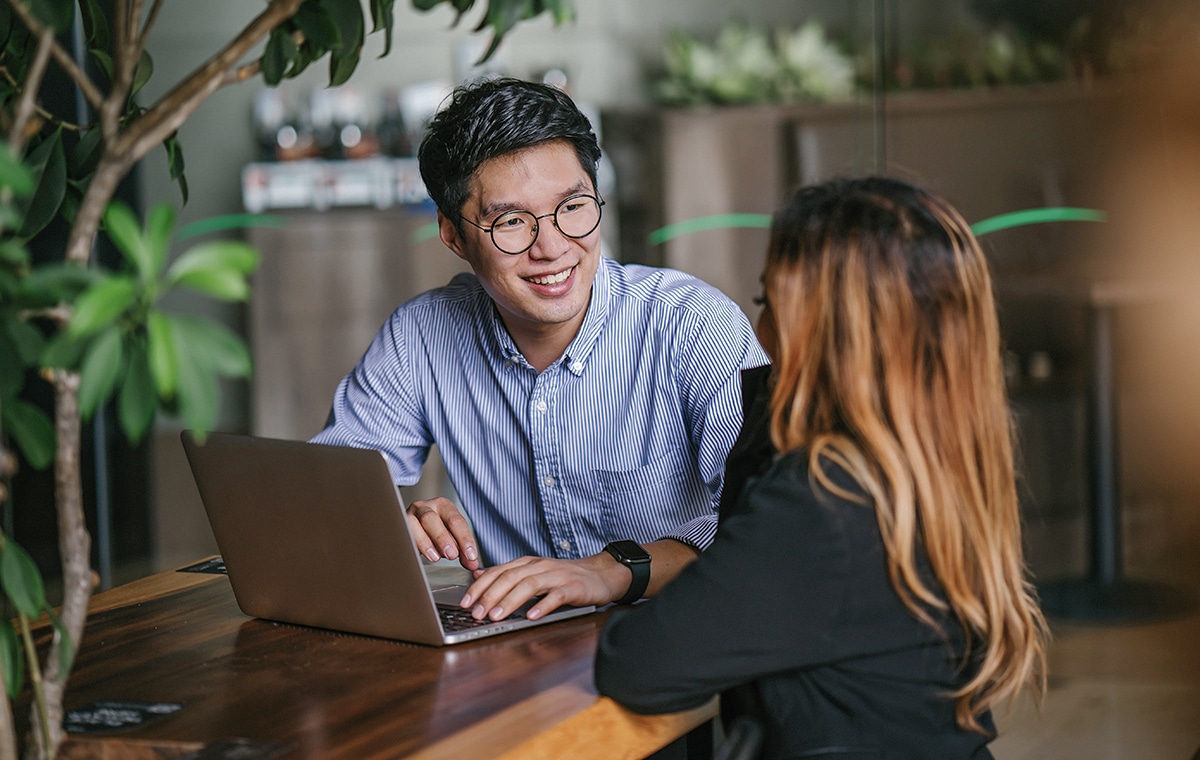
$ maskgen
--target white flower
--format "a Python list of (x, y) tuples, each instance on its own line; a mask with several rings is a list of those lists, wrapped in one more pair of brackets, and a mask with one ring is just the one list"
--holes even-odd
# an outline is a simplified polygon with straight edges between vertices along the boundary
[(822, 99), (836, 99), (849, 97), (854, 91), (854, 65), (850, 58), (839, 51), (836, 46), (826, 40), (823, 28), (817, 21), (810, 21), (791, 34), (784, 32), (777, 35), (777, 46), (782, 67), (791, 81), (792, 96)]

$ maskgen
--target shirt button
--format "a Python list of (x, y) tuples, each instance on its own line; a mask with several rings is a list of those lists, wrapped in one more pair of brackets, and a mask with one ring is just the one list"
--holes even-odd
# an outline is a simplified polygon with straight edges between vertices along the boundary
[(582, 369), (582, 364), (579, 362), (575, 362), (569, 366), (572, 372), (580, 372)]
[(543, 479), (544, 486), (545, 485), (552, 488), (555, 484), (555, 478), (548, 476)]
[(566, 551), (571, 549), (571, 545), (570, 541), (564, 539), (559, 542), (559, 548)]
[(536, 409), (540, 412), (545, 412), (547, 408), (547, 403), (543, 400), (539, 400), (536, 404)]

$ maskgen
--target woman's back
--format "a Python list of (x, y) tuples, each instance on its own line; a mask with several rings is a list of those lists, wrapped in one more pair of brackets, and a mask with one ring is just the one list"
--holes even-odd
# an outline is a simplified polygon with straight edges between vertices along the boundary
[[(895, 179), (839, 180), (798, 191), (773, 221), (758, 334), (773, 364), (760, 390), (748, 398), (742, 436), (729, 455), (719, 532), (712, 546), (646, 607), (613, 619), (605, 629), (596, 665), (599, 689), (640, 711), (683, 709), (720, 690), (725, 715), (754, 714), (766, 727), (768, 758), (859, 751), (887, 757), (983, 757), (994, 730), (990, 708), (1031, 682), (1044, 684), (1046, 626), (1025, 576), (1013, 468), (1012, 429), (1000, 364), (999, 330), (986, 260), (961, 216), (937, 196)], [(763, 622), (756, 616), (759, 603), (775, 611)], [(745, 375), (747, 383), (763, 381), (762, 372)]]

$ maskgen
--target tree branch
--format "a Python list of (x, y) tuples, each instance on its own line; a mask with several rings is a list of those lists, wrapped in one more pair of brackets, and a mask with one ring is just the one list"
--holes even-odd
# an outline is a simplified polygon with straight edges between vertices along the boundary
[(278, 25), (295, 14), (302, 0), (271, 0), (266, 8), (247, 25), (235, 39), (168, 92), (137, 120), (128, 126), (118, 139), (114, 152), (136, 161), (177, 130), (206, 98), (230, 80), (229, 73), (241, 58)]
[(15, 156), (22, 155), (27, 138), (26, 127), (35, 110), (37, 93), (44, 75), (54, 41), (53, 30), (45, 29), (38, 36), (38, 46), (33, 60), (26, 74), (26, 86), (19, 99), (8, 137), (9, 150)]
[[(76, 649), (81, 641), (86, 619), (88, 602), (95, 584), (95, 578), (89, 564), (91, 537), (87, 530), (82, 504), (79, 460), (81, 425), (78, 403), (79, 373), (56, 371), (53, 376), (56, 394), (55, 425), (58, 442), (56, 464), (56, 504), (58, 516), (59, 548), (62, 560), (63, 600), (61, 608), (61, 621), (70, 639), (69, 646)], [(46, 757), (55, 757), (64, 736), (62, 724), (63, 712), (62, 699), (69, 673), (61, 669), (56, 654), (60, 632), (56, 630), (46, 658), (43, 676), (48, 714), (47, 722), (50, 733), (50, 746)], [(34, 713), (30, 722), (37, 726), (39, 718)]]
[(239, 83), (255, 77), (261, 72), (261, 67), (262, 63), (261, 58), (254, 61), (227, 72), (222, 78), (221, 87)]
[(135, 52), (138, 59), (147, 47), (149, 34), (156, 21), (163, 4), (163, 0), (154, 0), (147, 19), (138, 37)]
[(131, 84), (140, 56), (138, 45), (140, 40), (139, 29), (141, 18), (142, 0), (128, 0), (129, 4), (127, 15), (124, 25), (125, 29), (122, 39), (122, 44), (119, 50), (121, 58), (121, 64), (126, 70), (121, 72)]
[[(43, 107), (35, 103), (35, 112), (44, 120), (60, 126), (68, 130), (77, 132), (87, 129), (87, 125), (80, 125), (65, 120), (51, 113)], [(0, 64), (0, 77), (18, 92), (23, 94), (24, 88), (21, 83), (16, 80), (8, 69), (4, 66)]]
[(104, 152), (82, 198), (69, 234), (65, 254), (65, 261), (82, 266), (87, 265), (91, 257), (93, 245), (105, 208), (115, 192), (118, 184), (137, 160), (114, 152), (110, 144), (106, 142)]
[[(66, 51), (55, 41), (51, 48), (51, 55), (57, 63), (80, 89), (88, 103), (98, 110), (103, 100), (103, 95), (87, 75), (76, 63), (70, 54)], [(8, 0), (10, 6), (26, 27), (36, 36), (40, 36), (47, 28), (37, 20), (19, 0)]]
[(112, 85), (98, 110), (101, 127), (106, 144), (112, 144), (120, 134), (120, 118), (127, 102), (136, 60), (130, 60), (130, 21), (129, 8), (125, 0), (115, 0), (113, 22), (114, 38), (113, 43), (114, 73)]

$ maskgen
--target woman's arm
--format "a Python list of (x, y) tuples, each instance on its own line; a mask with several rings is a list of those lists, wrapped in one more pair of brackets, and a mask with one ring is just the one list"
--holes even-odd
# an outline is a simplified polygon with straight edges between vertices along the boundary
[(595, 668), (597, 688), (633, 710), (648, 713), (668, 712), (696, 707), (720, 691), (770, 673), (836, 659), (843, 650), (834, 628), (849, 574), (850, 553), (841, 510), (867, 508), (826, 497), (822, 503), (811, 492), (803, 452), (782, 457), (743, 495), (745, 510), (723, 522), (714, 543), (652, 601), (613, 616), (602, 632)]

